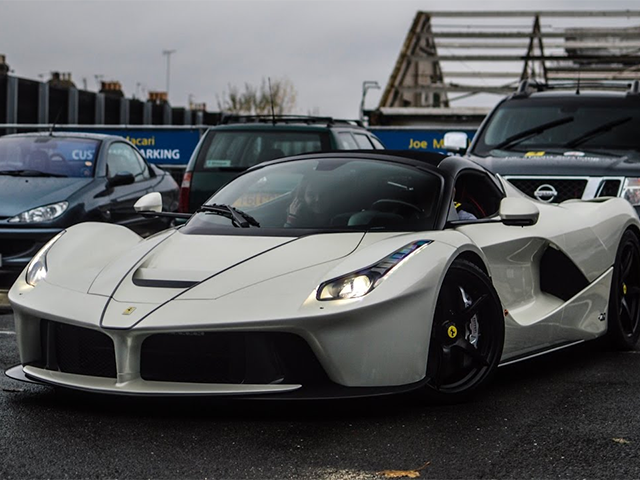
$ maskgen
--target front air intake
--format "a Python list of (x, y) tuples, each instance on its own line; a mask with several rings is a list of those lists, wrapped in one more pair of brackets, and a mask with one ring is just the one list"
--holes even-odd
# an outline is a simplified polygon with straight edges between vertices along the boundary
[(235, 332), (184, 332), (174, 333), (153, 334), (143, 341), (141, 355), (141, 377), (145, 380), (179, 382), (237, 384), (258, 384), (297, 383), (312, 384), (327, 381), (326, 374), (308, 345), (300, 336), (287, 333)]
[(41, 320), (41, 359), (35, 365), (49, 370), (82, 375), (112, 378), (117, 376), (114, 345), (110, 337), (99, 331), (46, 320)]

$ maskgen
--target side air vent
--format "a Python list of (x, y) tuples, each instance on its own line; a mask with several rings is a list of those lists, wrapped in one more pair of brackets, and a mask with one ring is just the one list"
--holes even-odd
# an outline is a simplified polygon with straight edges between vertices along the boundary
[(540, 266), (540, 285), (543, 292), (548, 293), (566, 301), (570, 299), (589, 285), (588, 280), (576, 265), (562, 252), (550, 246), (546, 250), (541, 259)]

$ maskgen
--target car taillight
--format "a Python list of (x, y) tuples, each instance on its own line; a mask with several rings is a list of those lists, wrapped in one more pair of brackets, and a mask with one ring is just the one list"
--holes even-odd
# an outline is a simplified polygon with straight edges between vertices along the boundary
[(179, 204), (178, 211), (182, 213), (189, 213), (189, 200), (191, 184), (192, 176), (192, 172), (185, 172), (182, 181), (180, 189), (179, 200)]

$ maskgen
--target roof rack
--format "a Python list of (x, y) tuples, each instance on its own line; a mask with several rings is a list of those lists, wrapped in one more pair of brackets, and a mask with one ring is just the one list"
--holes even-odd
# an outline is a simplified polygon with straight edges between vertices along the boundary
[(364, 127), (364, 124), (359, 120), (337, 119), (330, 117), (322, 117), (298, 115), (241, 115), (229, 114), (222, 117), (220, 124), (256, 123), (275, 124), (293, 124), (291, 123), (313, 125), (323, 124), (327, 126), (338, 125), (346, 125)]
[(527, 79), (521, 81), (514, 95), (517, 98), (529, 96), (532, 92), (539, 92), (551, 90), (572, 89), (609, 90), (626, 90), (628, 95), (640, 95), (640, 80), (626, 81), (581, 81), (579, 80), (551, 82), (539, 82), (535, 80)]

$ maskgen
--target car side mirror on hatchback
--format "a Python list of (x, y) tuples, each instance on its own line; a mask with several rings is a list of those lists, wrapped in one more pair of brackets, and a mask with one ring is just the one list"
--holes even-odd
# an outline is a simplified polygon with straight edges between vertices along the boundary
[(135, 178), (133, 174), (127, 171), (118, 171), (116, 175), (108, 179), (109, 186), (113, 187), (133, 184), (135, 182)]
[(444, 150), (454, 153), (462, 154), (466, 153), (467, 149), (468, 141), (468, 137), (466, 133), (462, 132), (448, 132), (444, 134), (443, 143)]
[(531, 226), (536, 224), (539, 218), (540, 211), (535, 204), (527, 199), (514, 197), (506, 197), (501, 200), (499, 211), (499, 215), (503, 224), (509, 226)]
[(135, 212), (162, 212), (162, 195), (158, 192), (152, 192), (145, 195), (138, 199), (134, 205)]

